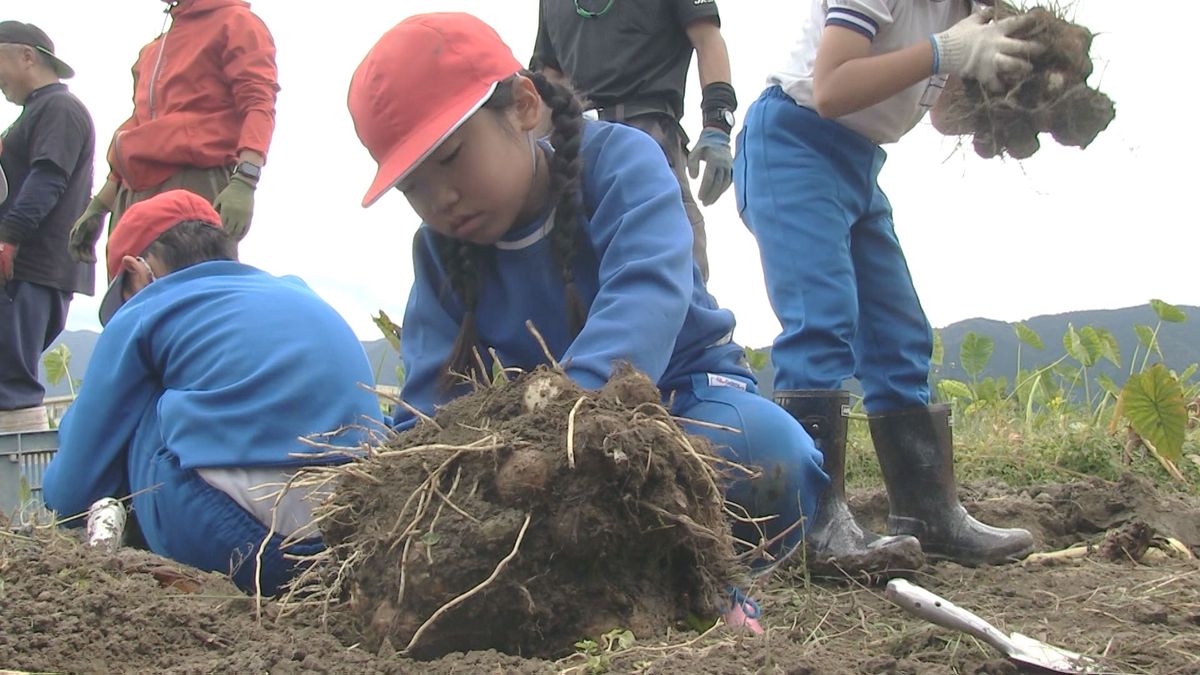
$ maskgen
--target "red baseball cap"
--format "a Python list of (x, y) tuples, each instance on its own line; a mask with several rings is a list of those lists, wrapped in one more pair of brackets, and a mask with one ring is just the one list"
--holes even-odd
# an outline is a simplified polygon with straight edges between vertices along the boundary
[(524, 69), (494, 29), (479, 19), (466, 13), (432, 13), (410, 16), (382, 36), (355, 71), (349, 88), (348, 105), (358, 136), (378, 164), (377, 174), (361, 204), (368, 207), (401, 181), (490, 98), (498, 83)]
[(158, 237), (179, 223), (190, 221), (203, 222), (222, 230), (221, 218), (206, 200), (190, 191), (178, 189), (161, 193), (131, 206), (123, 214), (108, 239), (107, 250), (107, 268), (110, 285), (102, 301), (99, 314), (101, 325), (106, 325), (118, 309), (124, 304), (123, 291), (125, 272), (122, 268), (122, 261), (125, 256), (141, 256)]

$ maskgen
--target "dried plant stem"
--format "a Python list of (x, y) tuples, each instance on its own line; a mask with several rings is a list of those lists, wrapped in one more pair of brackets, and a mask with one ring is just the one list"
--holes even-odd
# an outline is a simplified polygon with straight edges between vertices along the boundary
[(525, 325), (538, 343), (547, 361), (555, 371), (564, 374), (565, 372), (557, 360), (556, 360), (543, 337), (536, 328), (532, 320), (526, 320)]

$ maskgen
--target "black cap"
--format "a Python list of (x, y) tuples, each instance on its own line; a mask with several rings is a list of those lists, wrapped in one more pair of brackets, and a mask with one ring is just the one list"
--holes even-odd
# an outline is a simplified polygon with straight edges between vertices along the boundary
[(0, 43), (17, 44), (30, 46), (47, 57), (57, 75), (61, 78), (65, 79), (73, 77), (76, 73), (73, 69), (54, 54), (54, 47), (52, 42), (43, 30), (31, 24), (11, 20), (0, 22)]

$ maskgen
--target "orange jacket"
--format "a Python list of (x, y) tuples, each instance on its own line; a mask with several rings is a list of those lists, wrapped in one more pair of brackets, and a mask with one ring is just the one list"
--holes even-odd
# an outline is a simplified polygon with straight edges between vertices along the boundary
[(171, 10), (173, 17), (171, 28), (142, 49), (134, 68), (134, 113), (115, 133), (108, 153), (112, 179), (136, 191), (154, 188), (185, 167), (205, 168), (233, 165), (240, 150), (251, 150), (266, 156), (274, 126), (277, 79), (274, 42), (269, 31), (244, 0), (184, 0)]

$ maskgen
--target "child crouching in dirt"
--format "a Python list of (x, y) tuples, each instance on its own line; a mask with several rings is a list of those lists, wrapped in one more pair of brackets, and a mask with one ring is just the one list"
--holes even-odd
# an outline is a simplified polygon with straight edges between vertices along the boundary
[[(769, 297), (783, 329), (773, 345), (776, 401), (806, 426), (821, 451), (834, 485), (822, 498), (808, 538), (808, 559), (831, 563), (844, 571), (886, 571), (892, 561), (921, 554), (971, 565), (1000, 563), (1025, 556), (1034, 544), (1027, 530), (992, 528), (968, 516), (955, 491), (949, 408), (929, 405), (928, 376), (933, 340), (894, 228), (891, 205), (876, 181), (886, 156), (880, 145), (897, 141), (922, 119), (951, 75), (976, 79), (989, 89), (1031, 70), (1028, 57), (1038, 46), (1009, 36), (1020, 29), (1022, 18), (993, 21), (985, 14), (973, 14), (967, 0), (811, 0), (812, 15), (784, 67), (769, 76), (769, 86), (749, 109), (738, 141), (734, 175), (739, 213), (759, 243)], [(843, 382), (857, 376), (863, 386), (872, 437), (890, 500), (889, 537), (862, 531), (846, 504), (843, 491), (848, 399)], [(929, 185), (932, 195), (949, 187)]]
[[(465, 13), (411, 16), (383, 36), (354, 73), (348, 104), (360, 138), (380, 166), (363, 204), (370, 205), (393, 188), (400, 190), (423, 221), (414, 238), (415, 279), (403, 320), (404, 401), (424, 413), (471, 390), (454, 372), (486, 378), (492, 366), (491, 348), (504, 366), (531, 369), (547, 361), (525, 324), (531, 320), (566, 373), (584, 388), (600, 389), (618, 362), (627, 361), (657, 383), (675, 415), (734, 428), (737, 433), (699, 426), (690, 430), (708, 437), (725, 457), (763, 469), (763, 479), (733, 482), (726, 496), (755, 516), (778, 515), (764, 526), (766, 540), (778, 538), (771, 552), (779, 559), (802, 543), (801, 518), (812, 515), (816, 496), (828, 485), (817, 451), (801, 426), (770, 401), (759, 397), (741, 347), (731, 341), (735, 318), (709, 296), (691, 255), (692, 235), (677, 183), (657, 144), (646, 134), (623, 125), (583, 121), (579, 102), (569, 89), (524, 70), (491, 27)], [(735, 601), (726, 621), (756, 629), (753, 603)], [(543, 101), (552, 113), (550, 145), (534, 139)], [(735, 536), (758, 543), (759, 532), (735, 525)], [(397, 427), (412, 426), (416, 419), (402, 413)]]
[[(242, 590), (272, 594), (292, 575), (294, 563), (283, 554), (308, 555), (322, 549), (320, 538), (310, 533), (311, 505), (300, 490), (290, 490), (277, 502), (274, 495), (301, 466), (338, 460), (300, 441), (297, 437), (349, 429), (322, 442), (352, 449), (358, 446), (363, 425), (383, 424), (377, 399), (358, 385), (374, 381), (361, 344), (341, 317), (298, 278), (272, 276), (236, 261), (236, 245), (207, 201), (188, 191), (168, 191), (129, 208), (107, 243), (110, 286), (99, 313), (105, 328), (97, 342), (78, 397), (61, 421), (59, 450), (46, 471), (43, 486), (45, 503), (63, 517), (79, 514), (101, 497), (130, 497), (140, 530), (151, 551), (204, 570), (228, 573)], [(272, 534), (257, 566), (260, 544)], [(299, 543), (280, 550), (287, 537)]]

